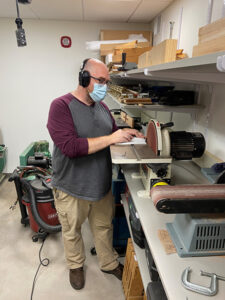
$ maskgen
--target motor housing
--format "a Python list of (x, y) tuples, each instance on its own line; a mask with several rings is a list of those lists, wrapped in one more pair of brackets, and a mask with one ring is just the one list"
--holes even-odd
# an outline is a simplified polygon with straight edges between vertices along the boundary
[(201, 133), (197, 132), (176, 131), (172, 131), (169, 133), (170, 137), (171, 147), (171, 151), (170, 155), (174, 158), (172, 159), (181, 160), (190, 160), (193, 158), (198, 158), (202, 156), (205, 150), (205, 141), (204, 137)]

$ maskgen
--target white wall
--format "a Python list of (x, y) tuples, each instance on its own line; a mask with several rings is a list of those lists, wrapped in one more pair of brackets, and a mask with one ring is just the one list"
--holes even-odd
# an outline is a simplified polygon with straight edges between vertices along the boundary
[[(15, 167), (19, 165), (19, 155), (31, 142), (44, 139), (51, 141), (50, 137), (46, 128), (49, 107), (52, 100), (57, 97), (71, 91), (76, 87), (78, 74), (81, 63), (86, 57), (98, 57), (98, 54), (85, 50), (85, 41), (98, 40), (100, 29), (138, 29), (149, 30), (149, 24), (133, 24), (81, 22), (45, 21), (29, 20), (24, 20), (23, 26), (26, 32), (27, 43), (27, 47), (17, 48), (15, 32), (16, 26), (13, 19), (0, 19), (0, 143), (4, 143), (8, 148), (7, 165), (4, 172), (11, 172)], [(69, 35), (72, 39), (72, 47), (68, 49), (60, 47), (60, 37), (63, 35)]]
[[(180, 18), (181, 10), (183, 7), (182, 21), (181, 26), (180, 45), (179, 49), (184, 49), (184, 52), (188, 54), (189, 57), (192, 57), (192, 51), (193, 45), (198, 44), (198, 29), (203, 26), (206, 25), (208, 8), (208, 0), (176, 0), (160, 14), (161, 16), (161, 31), (154, 38), (154, 44), (157, 44), (164, 40), (169, 38), (170, 29), (169, 22), (171, 21), (175, 22), (173, 32), (173, 38), (178, 40), (179, 34)], [(212, 17), (212, 22), (222, 17), (222, 10), (223, 0), (214, 0), (214, 3)], [(154, 19), (151, 25), (152, 29), (154, 26)]]
[(225, 84), (217, 84), (210, 86), (202, 86), (200, 92), (200, 103), (206, 107), (198, 114), (197, 124), (196, 125), (196, 129), (203, 133), (205, 137), (206, 141), (207, 150), (225, 162), (225, 116), (224, 118), (225, 112)]
[[(180, 49), (184, 49), (184, 52), (188, 54), (189, 57), (192, 57), (192, 49), (194, 45), (198, 44), (198, 33), (199, 27), (206, 25), (208, 6), (208, 1), (204, 0), (176, 0), (161, 13), (161, 24), (162, 22), (161, 31), (154, 38), (154, 44), (158, 44), (165, 39), (169, 38), (169, 21), (175, 21), (173, 34), (173, 38), (178, 38), (179, 20), (181, 9), (183, 7), (183, 14), (180, 39)], [(195, 130), (203, 133), (206, 139), (207, 150), (221, 159), (225, 160), (225, 110), (225, 83), (223, 84), (205, 85), (200, 87), (200, 103), (205, 107), (197, 116), (197, 121), (194, 125)], [(176, 114), (174, 122), (184, 129), (182, 124), (184, 124), (187, 130), (193, 130), (193, 123), (191, 119), (188, 120), (188, 116), (184, 116), (184, 114)], [(212, 15), (212, 22), (222, 17), (222, 7), (224, 0), (214, 0), (214, 5)], [(150, 26), (153, 30), (155, 21), (154, 19)], [(164, 113), (165, 122), (166, 120), (167, 122), (168, 114)]]

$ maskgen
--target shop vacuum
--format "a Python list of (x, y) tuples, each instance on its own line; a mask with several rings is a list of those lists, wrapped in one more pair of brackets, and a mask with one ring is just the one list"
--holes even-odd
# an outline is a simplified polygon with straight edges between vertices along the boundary
[(33, 156), (28, 156), (26, 166), (22, 166), (15, 169), (9, 179), (10, 182), (14, 181), (17, 193), (17, 200), (19, 203), (21, 214), (21, 222), (25, 227), (29, 224), (32, 230), (37, 234), (32, 235), (32, 239), (35, 243), (39, 239), (44, 240), (49, 233), (55, 233), (61, 231), (61, 227), (54, 204), (54, 199), (51, 186), (51, 159), (40, 152), (35, 152)]

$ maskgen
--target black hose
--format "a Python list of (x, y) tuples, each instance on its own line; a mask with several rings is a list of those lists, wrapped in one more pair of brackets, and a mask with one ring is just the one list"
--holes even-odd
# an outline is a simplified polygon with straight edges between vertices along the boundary
[(29, 194), (30, 198), (30, 205), (32, 214), (35, 220), (39, 227), (43, 229), (45, 232), (50, 233), (55, 233), (61, 231), (61, 225), (50, 225), (44, 222), (40, 216), (38, 212), (37, 205), (34, 192), (29, 182), (26, 180), (22, 178), (21, 179), (21, 183), (26, 189)]

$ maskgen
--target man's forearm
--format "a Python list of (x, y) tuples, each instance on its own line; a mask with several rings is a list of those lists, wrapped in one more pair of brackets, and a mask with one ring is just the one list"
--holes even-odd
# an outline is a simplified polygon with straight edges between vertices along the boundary
[(91, 154), (101, 150), (111, 145), (112, 143), (111, 135), (107, 136), (105, 136), (94, 138), (87, 138), (88, 142), (88, 154)]
[(145, 137), (141, 133), (134, 129), (129, 129), (123, 130), (119, 129), (110, 135), (106, 136), (99, 137), (95, 138), (87, 138), (88, 142), (88, 154), (91, 154), (101, 150), (111, 145), (116, 143), (127, 142), (131, 140), (134, 136), (139, 137)]

